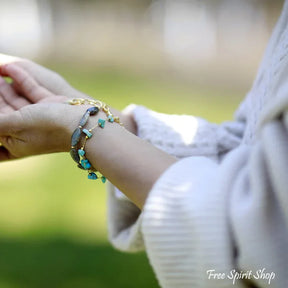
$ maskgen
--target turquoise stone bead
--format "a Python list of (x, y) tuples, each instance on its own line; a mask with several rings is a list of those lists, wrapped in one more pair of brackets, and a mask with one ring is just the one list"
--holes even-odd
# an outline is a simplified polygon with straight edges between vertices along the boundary
[[(78, 152), (78, 156), (83, 157), (85, 155), (85, 151), (83, 149), (79, 149)], [(79, 158), (79, 160), (78, 163), (80, 160)]]
[(103, 119), (98, 119), (98, 125), (102, 128), (104, 128), (105, 124), (105, 120)]
[(107, 117), (109, 122), (113, 123), (114, 121), (114, 117), (111, 115), (110, 115)]
[(87, 110), (86, 112), (81, 119), (79, 123), (79, 126), (84, 127), (84, 126), (87, 122), (89, 118), (90, 114)]
[(88, 130), (87, 129), (83, 129), (82, 132), (87, 135), (88, 138), (91, 138), (93, 134)]
[(94, 115), (98, 113), (99, 109), (99, 108), (94, 106), (92, 107), (87, 109), (87, 113), (88, 111), (90, 115)]
[(106, 182), (106, 178), (107, 177), (103, 176), (101, 178), (102, 183), (105, 183)]
[(82, 159), (81, 162), (82, 167), (86, 170), (90, 169), (91, 167), (91, 165), (89, 161), (87, 160), (89, 159)]
[(76, 128), (72, 135), (71, 140), (71, 146), (76, 146), (79, 142), (81, 135), (82, 132), (80, 128), (78, 128), (80, 127)]
[(92, 172), (88, 174), (88, 179), (90, 179), (94, 180), (98, 179), (98, 175), (97, 177), (96, 173)]
[(70, 151), (70, 154), (73, 160), (77, 163), (81, 162), (80, 161), (80, 158), (78, 152), (77, 154), (77, 149), (76, 148), (72, 148)]

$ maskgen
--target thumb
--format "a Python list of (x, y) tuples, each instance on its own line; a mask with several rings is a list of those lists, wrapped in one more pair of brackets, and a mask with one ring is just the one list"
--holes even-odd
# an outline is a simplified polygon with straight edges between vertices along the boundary
[(34, 78), (33, 75), (29, 74), (25, 69), (17, 65), (12, 63), (13, 64), (9, 64), (2, 67), (2, 73), (7, 76), (11, 77), (15, 83), (16, 83), (18, 88), (27, 99), (34, 103), (38, 102), (46, 98), (50, 97), (55, 96), (55, 95), (45, 88), (40, 85)]

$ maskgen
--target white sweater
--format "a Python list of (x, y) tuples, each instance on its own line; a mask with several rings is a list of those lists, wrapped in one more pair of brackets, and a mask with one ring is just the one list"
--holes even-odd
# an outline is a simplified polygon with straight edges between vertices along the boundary
[[(142, 212), (112, 186), (109, 186), (108, 213), (108, 224), (110, 239), (114, 246), (125, 251), (137, 251), (145, 248), (152, 266), (162, 288), (221, 287), (267, 287), (288, 288), (288, 255), (287, 251), (288, 243), (288, 10), (288, 0), (286, 0), (281, 16), (274, 31), (252, 89), (236, 113), (234, 122), (216, 125), (192, 116), (181, 116), (160, 114), (138, 106), (134, 107), (133, 113), (138, 126), (139, 136), (165, 151), (178, 157), (179, 161), (166, 170), (152, 188)], [(234, 283), (235, 271), (242, 272)]]

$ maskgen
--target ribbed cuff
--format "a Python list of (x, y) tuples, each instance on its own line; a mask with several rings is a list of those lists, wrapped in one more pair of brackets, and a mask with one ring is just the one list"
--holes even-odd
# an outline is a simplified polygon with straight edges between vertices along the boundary
[(228, 273), (232, 268), (232, 255), (233, 251), (229, 229), (227, 213), (227, 196), (224, 191), (219, 188), (219, 172), (218, 165), (205, 157), (191, 157), (179, 161), (170, 167), (160, 178), (150, 192), (142, 213), (142, 230), (148, 256), (163, 287), (167, 288), (216, 287), (231, 287), (231, 280), (212, 281), (207, 275), (208, 270), (213, 269), (222, 273)]

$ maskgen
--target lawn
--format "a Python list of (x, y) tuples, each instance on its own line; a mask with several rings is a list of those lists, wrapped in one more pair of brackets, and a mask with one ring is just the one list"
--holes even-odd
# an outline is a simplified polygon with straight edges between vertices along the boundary
[[(0, 164), (0, 288), (71, 288), (75, 287), (88, 288), (92, 287), (111, 288), (158, 288), (157, 282), (144, 253), (136, 254), (124, 254), (113, 249), (107, 241), (106, 223), (105, 188), (102, 184), (86, 180), (86, 174), (75, 167), (68, 155), (63, 154), (41, 156)], [(240, 97), (229, 92), (191, 86), (175, 80), (148, 78), (137, 74), (133, 75), (110, 69), (98, 70), (71, 67), (66, 65), (54, 65), (50, 66), (62, 74), (77, 88), (96, 98), (100, 99), (121, 110), (130, 102), (148, 106), (160, 112), (180, 114), (191, 114), (198, 115), (212, 121), (219, 122), (231, 119)]]

